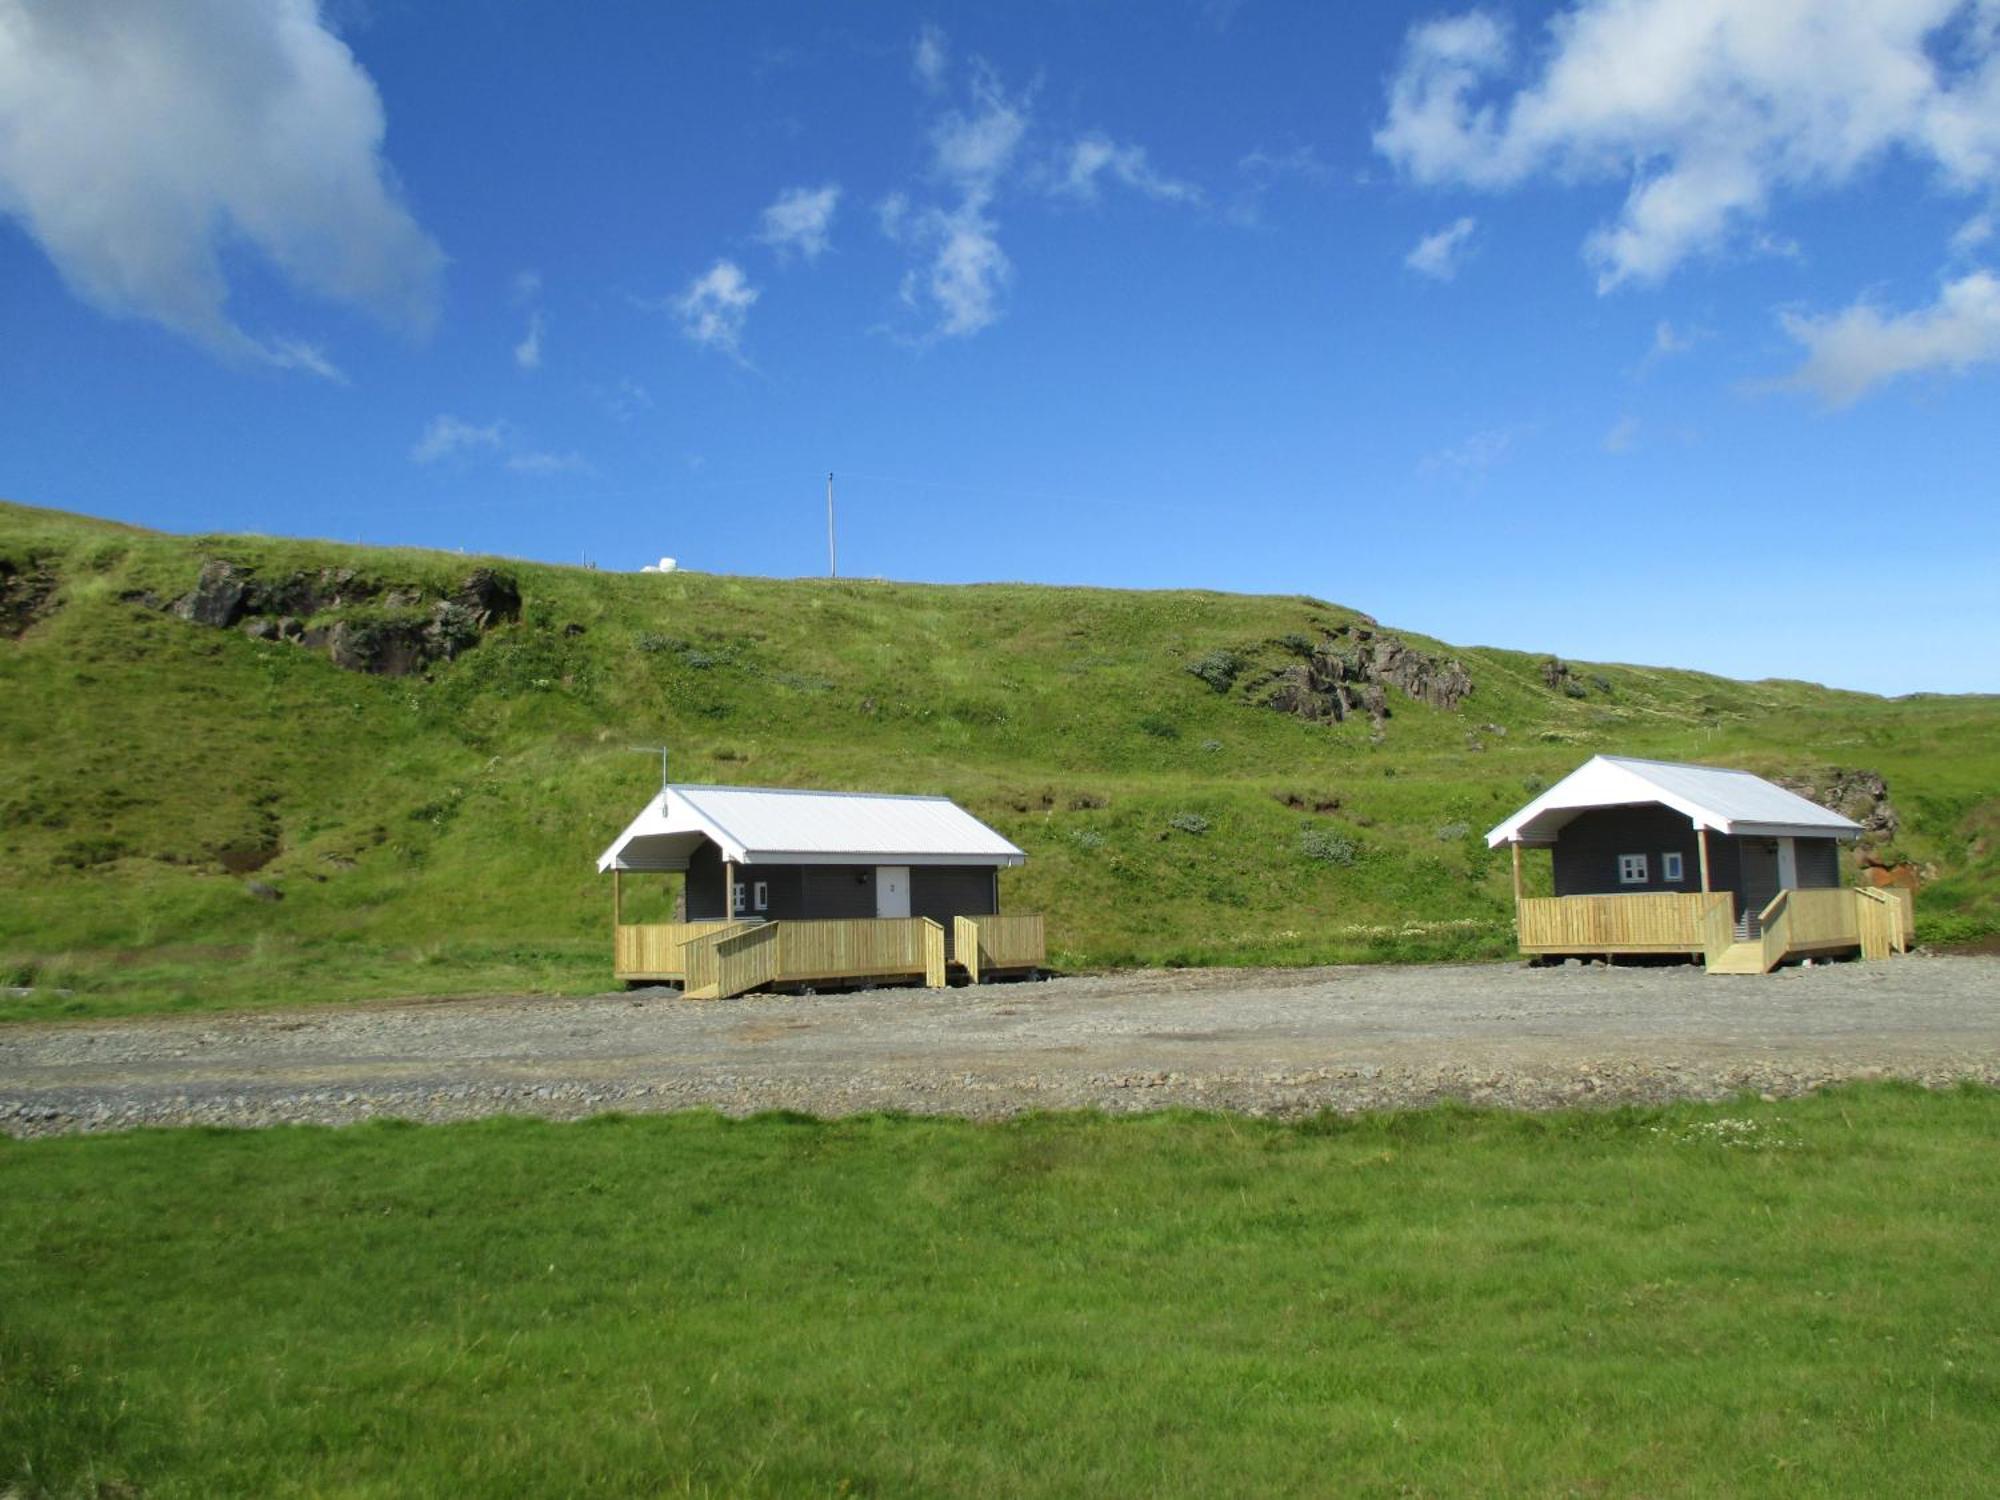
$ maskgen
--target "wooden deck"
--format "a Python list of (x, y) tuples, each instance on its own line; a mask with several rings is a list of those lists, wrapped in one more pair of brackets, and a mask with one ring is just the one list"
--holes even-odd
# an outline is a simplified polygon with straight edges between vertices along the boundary
[(688, 998), (723, 998), (762, 988), (914, 980), (933, 988), (945, 987), (955, 964), (975, 983), (997, 972), (1024, 972), (1045, 964), (1044, 920), (1039, 914), (955, 918), (952, 931), (928, 918), (733, 922), (714, 921), (616, 926), (615, 973), (624, 981), (680, 983)]
[(1760, 936), (1741, 943), (1735, 940), (1732, 898), (1728, 893), (1662, 893), (1525, 898), (1516, 902), (1520, 951), (1539, 956), (1682, 954), (1702, 959), (1711, 973), (1766, 973), (1791, 959), (1853, 951), (1870, 960), (1909, 950), (1914, 934), (1912, 893), (1898, 888), (1782, 890), (1760, 914)]
[(1031, 971), (1046, 965), (1045, 923), (1042, 914), (961, 916), (954, 919), (952, 960), (964, 968), (970, 981), (976, 984), (997, 973)]
[(685, 976), (682, 948), (690, 940), (736, 924), (718, 920), (643, 924), (615, 924), (614, 972), (621, 981), (681, 983)]

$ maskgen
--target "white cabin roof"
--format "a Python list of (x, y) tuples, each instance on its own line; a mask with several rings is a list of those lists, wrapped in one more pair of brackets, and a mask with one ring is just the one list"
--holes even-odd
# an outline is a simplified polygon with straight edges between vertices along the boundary
[(1546, 845), (1554, 843), (1561, 829), (1583, 810), (1659, 803), (1688, 816), (1693, 824), (1728, 836), (1850, 838), (1863, 832), (1859, 824), (1749, 772), (1721, 767), (1597, 755), (1486, 834), (1489, 848), (1508, 843)]
[(741, 865), (906, 864), (1019, 867), (1027, 859), (1023, 851), (945, 797), (718, 786), (675, 785), (664, 788), (600, 856), (597, 870), (681, 871), (704, 840), (715, 842), (725, 859)]

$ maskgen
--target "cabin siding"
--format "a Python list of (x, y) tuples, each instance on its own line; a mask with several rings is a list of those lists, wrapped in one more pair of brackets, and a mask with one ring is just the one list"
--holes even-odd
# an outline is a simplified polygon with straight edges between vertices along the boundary
[(1799, 888), (1804, 889), (1838, 888), (1842, 885), (1839, 844), (1835, 839), (1798, 838), (1795, 843)]
[[(1647, 805), (1592, 810), (1581, 813), (1561, 829), (1551, 853), (1555, 895), (1621, 894), (1700, 891), (1700, 854), (1695, 830), (1687, 817), (1660, 805)], [(1617, 858), (1623, 854), (1646, 854), (1649, 878), (1643, 883), (1621, 883)], [(1678, 852), (1682, 857), (1682, 878), (1676, 882), (1662, 879), (1663, 853)], [(1714, 845), (1722, 841), (1711, 838), (1711, 886), (1725, 889), (1714, 877)]]
[[(877, 916), (874, 865), (744, 865), (736, 867), (736, 881), (745, 887), (746, 906), (741, 913), (726, 913), (721, 852), (712, 842), (705, 842), (690, 858), (686, 879), (686, 914), (688, 921), (717, 920), (733, 915), (752, 920), (871, 919)], [(999, 910), (997, 869), (986, 866), (913, 866), (910, 871), (911, 916), (936, 919), (949, 930), (952, 917), (996, 914)], [(768, 904), (761, 910), (755, 906), (755, 883), (765, 882)]]

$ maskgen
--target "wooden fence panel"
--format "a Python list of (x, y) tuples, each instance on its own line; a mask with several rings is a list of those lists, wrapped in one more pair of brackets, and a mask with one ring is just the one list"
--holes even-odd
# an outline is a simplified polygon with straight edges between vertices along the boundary
[(947, 945), (943, 926), (933, 919), (923, 918), (921, 935), (925, 962), (925, 982), (928, 988), (943, 989), (948, 983)]
[(649, 924), (622, 924), (615, 927), (614, 972), (620, 977), (677, 978), (683, 974), (681, 949), (686, 942), (734, 924), (718, 920)]
[(851, 978), (905, 974), (920, 975), (926, 972), (922, 918), (781, 921), (777, 978), (804, 981), (819, 978)]
[(1858, 894), (1850, 889), (1799, 889), (1786, 892), (1789, 917), (1789, 951), (1859, 945), (1860, 939), (1857, 914)]
[(1855, 892), (1861, 956), (1868, 960), (1887, 959), (1895, 950), (1900, 927), (1900, 906), (1873, 890), (1864, 888)]
[(955, 921), (955, 954), (975, 983), (980, 982), (982, 973), (989, 970), (1039, 968), (1046, 964), (1045, 922), (1042, 913), (958, 917)]
[(978, 925), (972, 918), (958, 916), (954, 918), (952, 955), (966, 970), (969, 981), (976, 985), (981, 983), (981, 959)]
[(718, 938), (713, 944), (716, 974), (715, 989), (718, 998), (729, 998), (771, 983), (776, 975), (776, 963), (779, 946), (779, 924), (767, 923)]
[(1523, 950), (1589, 953), (1644, 952), (1698, 952), (1704, 949), (1703, 918), (1717, 900), (1714, 893), (1649, 893), (1641, 894), (1523, 898), (1516, 906), (1520, 945)]
[(690, 939), (682, 945), (683, 993), (692, 998), (716, 998), (720, 979), (718, 945), (730, 938), (764, 924), (742, 923), (717, 924), (713, 930)]

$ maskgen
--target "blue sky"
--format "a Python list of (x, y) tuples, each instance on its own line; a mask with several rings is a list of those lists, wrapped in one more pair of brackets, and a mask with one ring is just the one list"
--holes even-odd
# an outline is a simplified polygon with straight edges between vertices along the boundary
[(0, 495), (181, 531), (255, 530), (635, 567), (666, 554), (695, 570), (784, 575), (824, 571), (823, 476), (837, 472), (844, 574), (1314, 593), (1449, 640), (1893, 691), (2000, 689), (2000, 419), (2000, 7), (1987, 0), (1575, 0), (1555, 7), (1238, 4), (616, 5), (0, 0)]

